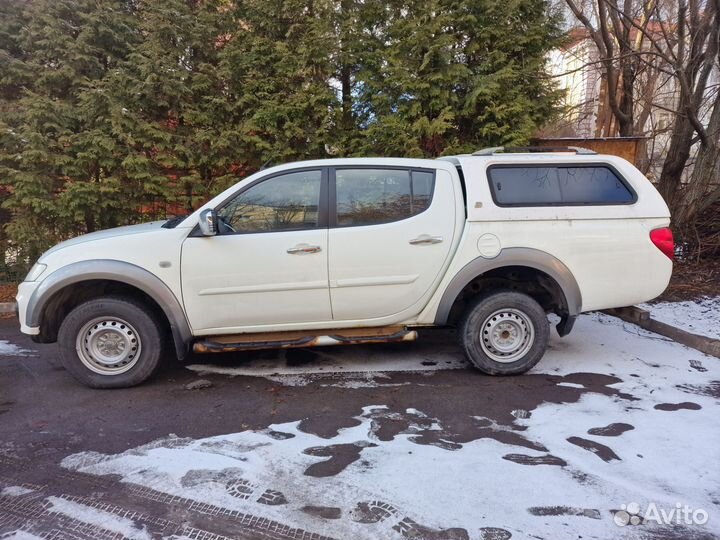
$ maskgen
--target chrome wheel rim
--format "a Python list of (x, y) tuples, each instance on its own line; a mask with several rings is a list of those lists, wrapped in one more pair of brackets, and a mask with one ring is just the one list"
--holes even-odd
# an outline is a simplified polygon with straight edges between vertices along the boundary
[(102, 375), (116, 375), (127, 372), (138, 362), (142, 348), (140, 337), (134, 327), (121, 318), (105, 316), (96, 318), (86, 323), (78, 334), (76, 342), (76, 348), (79, 359), (89, 370)]
[(534, 327), (530, 319), (521, 311), (509, 308), (494, 311), (483, 323), (480, 330), (480, 342), (483, 352), (493, 360), (502, 363), (510, 363), (516, 361), (526, 355), (533, 345), (535, 336)]

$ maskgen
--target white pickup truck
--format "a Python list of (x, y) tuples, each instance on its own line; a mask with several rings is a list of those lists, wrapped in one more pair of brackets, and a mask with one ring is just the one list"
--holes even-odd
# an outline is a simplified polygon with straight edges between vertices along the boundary
[(188, 217), (96, 232), (61, 243), (43, 254), (20, 286), (17, 298), (22, 331), (38, 342), (58, 342), (63, 363), (78, 380), (92, 387), (123, 387), (141, 383), (157, 369), (166, 343), (181, 360), (190, 353), (414, 340), (420, 327), (455, 325), (469, 361), (487, 374), (516, 374), (530, 369), (544, 355), (550, 330), (547, 313), (558, 314), (557, 332), (567, 335), (579, 313), (648, 301), (666, 289), (672, 270), (673, 245), (668, 207), (653, 186), (634, 166), (620, 158), (579, 149), (554, 151), (486, 149), (475, 153), (433, 160), (389, 158), (335, 159), (286, 164), (257, 172), (225, 191)]

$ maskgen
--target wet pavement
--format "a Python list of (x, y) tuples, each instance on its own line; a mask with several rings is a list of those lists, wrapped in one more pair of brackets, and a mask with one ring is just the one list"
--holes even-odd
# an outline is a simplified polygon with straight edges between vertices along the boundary
[(14, 321), (0, 321), (0, 379), (0, 538), (97, 539), (143, 538), (252, 539), (347, 539), (668, 538), (720, 538), (720, 361), (604, 315), (584, 316), (568, 338), (553, 336), (548, 354), (530, 374), (505, 378), (487, 377), (467, 368), (451, 331), (425, 332), (417, 343), (195, 356), (189, 368), (169, 362), (151, 382), (128, 390), (93, 390), (78, 385), (60, 365), (54, 345), (36, 345), (17, 332)]

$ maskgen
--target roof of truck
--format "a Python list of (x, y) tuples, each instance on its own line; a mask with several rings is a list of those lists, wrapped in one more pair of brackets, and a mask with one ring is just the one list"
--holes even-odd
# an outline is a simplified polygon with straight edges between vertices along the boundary
[(601, 154), (589, 149), (571, 146), (569, 147), (497, 147), (485, 148), (472, 153), (454, 155), (450, 156), (443, 156), (436, 159), (454, 163), (455, 165), (459, 165), (461, 159), (482, 158), (488, 159), (489, 158), (512, 161), (525, 160), (529, 159), (543, 161), (547, 160), (550, 161), (560, 158), (572, 161), (576, 160), (586, 162), (594, 157), (603, 158), (611, 158), (615, 156)]

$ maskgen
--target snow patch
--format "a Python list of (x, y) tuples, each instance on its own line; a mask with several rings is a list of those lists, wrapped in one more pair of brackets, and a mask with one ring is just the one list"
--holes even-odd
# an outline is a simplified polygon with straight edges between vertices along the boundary
[(320, 386), (329, 387), (335, 387), (352, 389), (367, 388), (375, 388), (383, 386), (391, 386), (389, 387), (405, 385), (411, 383), (400, 383), (380, 384), (374, 381), (370, 380), (351, 380), (342, 380), (335, 383), (329, 384), (323, 384)]
[(468, 367), (466, 360), (457, 354), (452, 343), (445, 345), (434, 345), (434, 352), (431, 359), (418, 354), (411, 346), (388, 351), (382, 347), (357, 345), (342, 348), (341, 354), (318, 349), (313, 349), (318, 358), (297, 366), (287, 362), (286, 350), (280, 350), (271, 358), (250, 357), (240, 365), (191, 364), (186, 367), (202, 376), (210, 374), (261, 377), (289, 386), (304, 386), (322, 376), (341, 374), (346, 377), (367, 379), (370, 372), (375, 376), (392, 372), (428, 372), (453, 369), (464, 369)]
[(151, 536), (145, 528), (139, 528), (133, 520), (119, 516), (59, 497), (52, 496), (45, 499), (50, 503), (49, 512), (60, 514), (95, 526), (104, 529), (121, 534), (126, 538), (133, 540), (151, 540)]
[(25, 531), (20, 530), (16, 530), (8, 536), (3, 536), (3, 540), (44, 540), (40, 537)]
[(695, 334), (706, 336), (715, 339), (720, 339), (720, 296), (714, 297), (705, 297), (695, 301), (669, 302), (664, 302), (649, 304), (640, 304), (640, 307), (649, 311), (653, 319), (669, 324)]
[(273, 382), (279, 383), (285, 386), (304, 386), (308, 385), (312, 381), (308, 377), (301, 375), (283, 375), (275, 376), (269, 375), (264, 377)]
[(586, 387), (585, 386), (581, 384), (577, 383), (565, 382), (556, 383), (558, 387), (559, 386), (574, 388), (577, 388), (581, 389)]
[(7, 356), (29, 356), (34, 355), (35, 351), (22, 348), (16, 345), (5, 340), (0, 340), (0, 355)]
[[(483, 538), (483, 527), (503, 528), (515, 537), (557, 538), (561, 536), (608, 538), (634, 537), (640, 531), (616, 526), (611, 512), (630, 502), (673, 509), (677, 501), (710, 513), (709, 523), (692, 531), (720, 536), (720, 523), (716, 508), (720, 471), (716, 466), (720, 437), (717, 427), (717, 397), (693, 391), (720, 379), (720, 365), (716, 360), (606, 315), (594, 314), (580, 317), (570, 338), (552, 337), (550, 351), (532, 373), (568, 376), (557, 392), (576, 392), (590, 386), (582, 377), (607, 377), (607, 387), (627, 397), (587, 391), (577, 402), (544, 403), (529, 410), (514, 409), (512, 430), (543, 451), (516, 444), (517, 438), (507, 438), (509, 428), (483, 415), (487, 411), (458, 409), (467, 419), (501, 435), (458, 442), (451, 429), (426, 410), (405, 406), (399, 410), (387, 405), (367, 405), (355, 419), (354, 426), (341, 429), (328, 439), (302, 430), (302, 420), (202, 439), (167, 438), (114, 455), (84, 453), (67, 457), (62, 466), (95, 475), (115, 474), (127, 481), (167, 494), (235, 510), (337, 538), (401, 540), (402, 523), (414, 522), (433, 529), (464, 528), (471, 540)], [(327, 506), (341, 509), (341, 518), (327, 521), (302, 511), (307, 506)], [(615, 436), (591, 435), (611, 423), (629, 423), (633, 428)], [(332, 461), (354, 455), (358, 457), (333, 470), (330, 476), (311, 473)], [(530, 512), (531, 508), (579, 508), (579, 513), (559, 516)], [(382, 518), (370, 523), (357, 518), (368, 505), (382, 508)], [(262, 495), (269, 490), (282, 493), (284, 503), (274, 505), (262, 504)], [(655, 406), (691, 402), (700, 408), (659, 409)], [(395, 436), (382, 431), (383, 425), (403, 426)], [(694, 370), (690, 361), (704, 368)]]
[(9, 496), (18, 497), (23, 495), (28, 494), (33, 492), (33, 490), (20, 486), (8, 486), (0, 491), (0, 496)]

